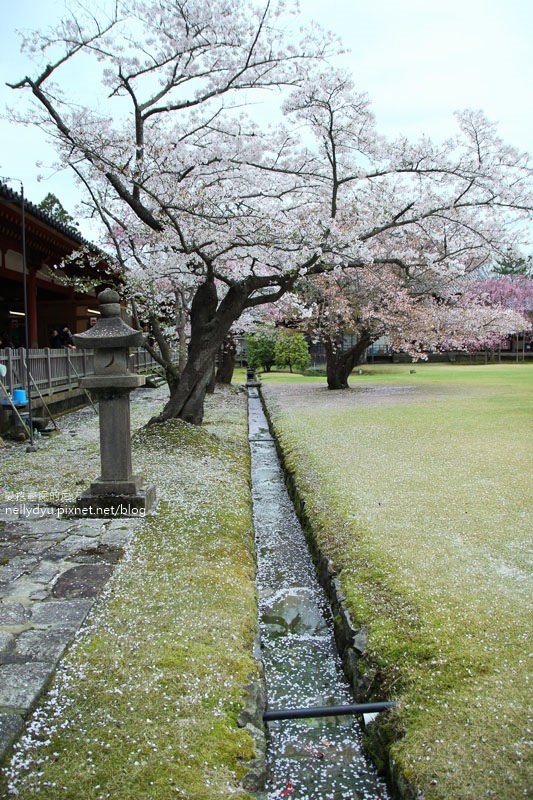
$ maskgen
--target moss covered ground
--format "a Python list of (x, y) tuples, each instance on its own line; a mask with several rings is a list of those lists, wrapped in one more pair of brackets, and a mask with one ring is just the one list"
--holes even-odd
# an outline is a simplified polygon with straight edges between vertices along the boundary
[(294, 476), (320, 547), (335, 563), (354, 621), (368, 629), (369, 647), (363, 665), (372, 696), (400, 699), (400, 710), (392, 714), (387, 725), (396, 738), (390, 751), (403, 772), (430, 800), (518, 799), (527, 796), (532, 786), (531, 760), (527, 759), (528, 691), (528, 634), (531, 622), (531, 570), (533, 413), (533, 365), (462, 366), (405, 365), (364, 369), (367, 374), (351, 376), (352, 390), (328, 393), (322, 378), (285, 384), (264, 379), (264, 392), (289, 467)]
[[(208, 399), (205, 425), (199, 428), (176, 421), (142, 430), (142, 425), (161, 407), (163, 390), (139, 392), (133, 405), (134, 468), (157, 486), (159, 501), (157, 508), (142, 521), (130, 546), (57, 673), (50, 691), (33, 716), (26, 734), (7, 769), (8, 796), (94, 800), (145, 800), (249, 798), (240, 786), (248, 762), (255, 754), (250, 734), (236, 726), (236, 718), (244, 700), (243, 687), (256, 673), (252, 653), (256, 616), (245, 396), (231, 388)], [(3, 451), (1, 482), (15, 492), (45, 496), (53, 480), (54, 491), (68, 504), (98, 473), (97, 421), (88, 409), (80, 415), (61, 419), (62, 434), (42, 443), (37, 453), (27, 455), (20, 446)]]

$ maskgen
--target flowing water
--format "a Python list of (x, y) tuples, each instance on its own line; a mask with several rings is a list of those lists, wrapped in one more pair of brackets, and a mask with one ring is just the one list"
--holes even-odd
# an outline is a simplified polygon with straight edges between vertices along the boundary
[[(258, 584), (261, 643), (269, 709), (310, 707), (353, 703), (353, 697), (343, 673), (334, 640), (331, 613), (325, 594), (318, 582), (304, 534), (284, 484), (283, 475), (257, 390), (249, 388), (249, 434), (252, 459), (252, 477), (254, 520), (258, 558)], [(268, 723), (270, 738), (268, 752), (269, 780), (266, 793), (269, 800), (286, 797), (295, 800), (384, 800), (388, 797), (384, 784), (362, 752), (360, 726), (354, 717), (343, 717), (277, 721)]]

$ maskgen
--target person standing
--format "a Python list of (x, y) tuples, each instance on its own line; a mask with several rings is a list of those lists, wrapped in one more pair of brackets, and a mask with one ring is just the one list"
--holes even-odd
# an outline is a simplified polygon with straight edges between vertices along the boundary
[(70, 330), (66, 324), (62, 329), (60, 337), (61, 337), (61, 342), (62, 346), (71, 349), (75, 349), (74, 341), (73, 336)]
[(60, 337), (58, 329), (55, 328), (51, 330), (49, 342), (50, 340), (50, 348), (61, 348), (63, 345), (62, 338)]

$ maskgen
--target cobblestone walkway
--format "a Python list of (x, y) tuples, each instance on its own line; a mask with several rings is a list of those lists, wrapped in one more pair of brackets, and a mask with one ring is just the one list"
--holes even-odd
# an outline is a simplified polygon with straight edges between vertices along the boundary
[(21, 730), (23, 719), (46, 687), (60, 658), (74, 637), (133, 534), (138, 520), (69, 519), (57, 517), (52, 508), (30, 503), (11, 503), (0, 503), (0, 760)]

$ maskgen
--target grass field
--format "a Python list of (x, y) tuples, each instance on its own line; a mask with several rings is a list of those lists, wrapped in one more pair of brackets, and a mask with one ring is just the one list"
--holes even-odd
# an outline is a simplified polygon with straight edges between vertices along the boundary
[[(201, 429), (175, 420), (140, 431), (134, 437), (135, 468), (157, 486), (159, 503), (155, 511), (146, 517), (76, 641), (63, 660), (50, 691), (29, 722), (28, 730), (7, 770), (9, 797), (84, 800), (145, 800), (251, 798), (240, 783), (254, 754), (254, 739), (235, 722), (244, 702), (243, 688), (256, 673), (252, 652), (256, 623), (253, 540), (250, 509), (249, 458), (244, 394), (228, 389), (207, 400), (206, 423)], [(14, 493), (47, 494), (52, 475), (55, 489), (68, 505), (98, 473), (98, 422), (89, 409), (81, 421), (60, 420), (64, 433), (41, 443), (38, 453), (26, 454), (21, 446), (4, 450), (0, 470), (0, 482)], [(159, 394), (139, 393), (132, 409), (133, 427), (138, 429), (162, 406), (164, 389)]]
[(323, 378), (282, 383), (264, 376), (264, 392), (290, 468), (294, 473), (321, 548), (334, 562), (355, 621), (369, 629), (369, 646), (365, 664), (369, 684), (402, 702), (394, 726), (399, 737), (391, 748), (395, 760), (428, 799), (523, 798), (533, 785), (526, 753), (528, 713), (528, 659), (527, 638), (531, 616), (531, 569), (533, 413), (533, 365), (460, 366), (402, 365), (368, 368), (369, 374), (351, 376), (351, 391), (328, 392)]

